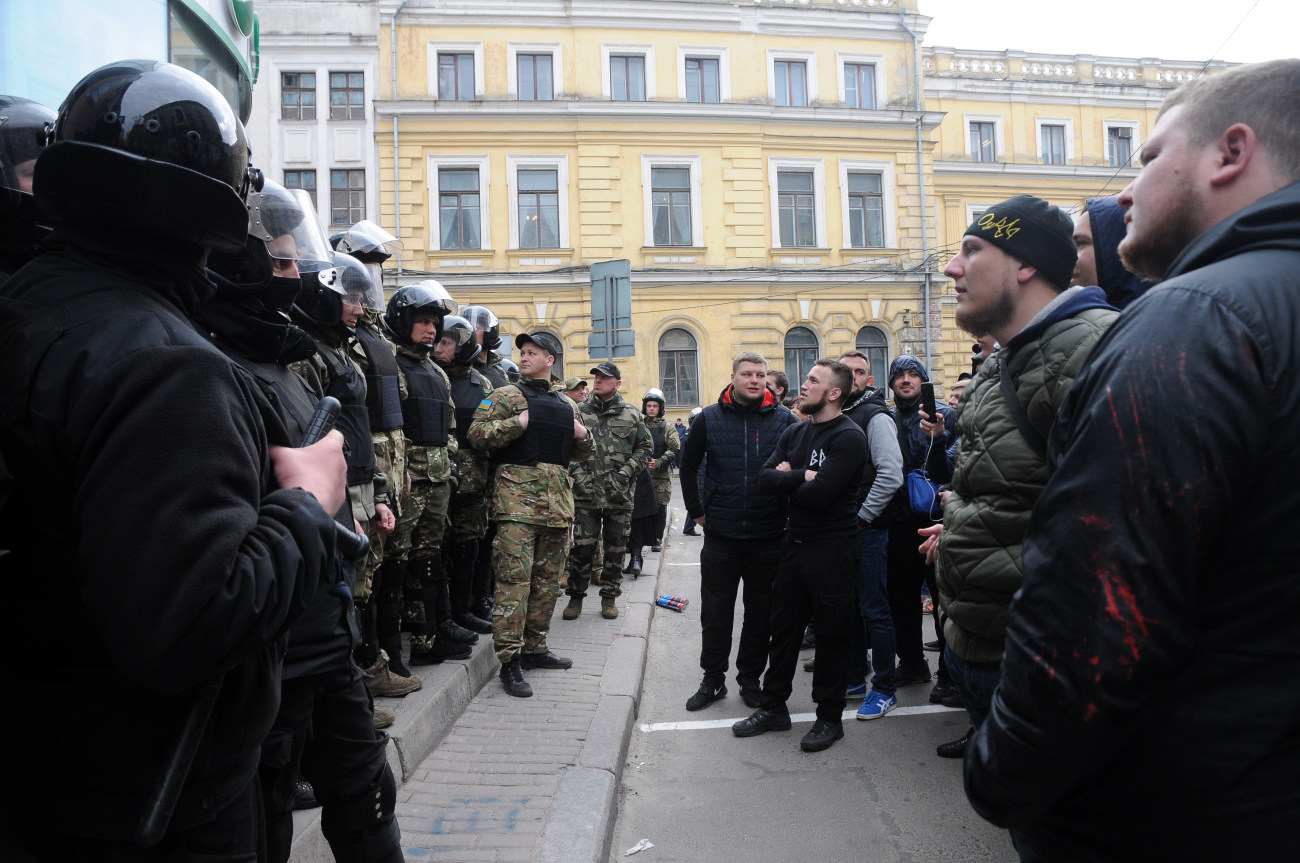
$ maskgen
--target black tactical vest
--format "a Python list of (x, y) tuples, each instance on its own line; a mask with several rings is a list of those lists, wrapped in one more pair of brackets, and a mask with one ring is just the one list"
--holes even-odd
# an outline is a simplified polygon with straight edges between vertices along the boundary
[(666, 422), (662, 422), (654, 425), (646, 424), (652, 438), (652, 458), (659, 459), (667, 449), (666, 435), (667, 427)]
[(405, 373), (408, 395), (401, 403), (404, 420), (404, 432), (408, 441), (423, 446), (447, 446), (451, 415), (450, 393), (442, 376), (433, 369), (429, 360), (418, 360), (399, 353), (396, 361)]
[(357, 366), (341, 353), (342, 348), (334, 348), (317, 340), (318, 354), (327, 366), (329, 379), (325, 394), (335, 397), (341, 404), (341, 410), (335, 426), (344, 436), (346, 444), (347, 482), (350, 486), (363, 484), (372, 481), (376, 472), (376, 463), (366, 396), (366, 382)]
[(573, 451), (575, 418), (571, 402), (561, 394), (550, 391), (545, 392), (521, 382), (517, 387), (528, 402), (529, 418), (527, 430), (518, 438), (494, 453), (494, 463), (498, 465), (509, 464), (524, 466), (535, 466), (540, 463), (556, 464), (567, 467)]
[(476, 367), (480, 374), (488, 380), (493, 389), (508, 386), (510, 382), (504, 370), (501, 366), (491, 362), (491, 364), (480, 365)]
[(388, 431), (404, 427), (404, 419), (400, 398), (400, 390), (396, 358), (384, 338), (367, 326), (358, 326), (356, 333), (358, 342), (362, 347), (367, 357), (369, 368), (365, 376), (366, 386), (366, 404), (369, 411), (370, 431)]
[(451, 377), (451, 392), (456, 422), (455, 434), (462, 450), (469, 446), (468, 431), (478, 406), (486, 397), (485, 380), (477, 371), (470, 369), (466, 374)]

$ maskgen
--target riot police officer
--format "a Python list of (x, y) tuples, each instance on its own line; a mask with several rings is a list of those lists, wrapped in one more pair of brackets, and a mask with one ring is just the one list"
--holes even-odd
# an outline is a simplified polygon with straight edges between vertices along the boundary
[(0, 285), (19, 267), (35, 256), (38, 245), (48, 232), (47, 219), (40, 212), (31, 193), (35, 161), (52, 131), (57, 116), (54, 111), (36, 102), (19, 97), (0, 95)]

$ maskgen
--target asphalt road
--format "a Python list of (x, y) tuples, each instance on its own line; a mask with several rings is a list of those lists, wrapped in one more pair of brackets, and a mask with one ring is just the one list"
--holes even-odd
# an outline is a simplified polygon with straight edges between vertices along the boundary
[[(1006, 833), (981, 820), (969, 807), (961, 787), (961, 761), (936, 757), (935, 745), (958, 737), (968, 728), (964, 712), (928, 705), (929, 685), (910, 685), (899, 690), (899, 708), (875, 722), (845, 721), (845, 738), (823, 753), (802, 753), (797, 743), (812, 724), (811, 675), (799, 670), (789, 708), (795, 716), (794, 729), (742, 740), (733, 736), (729, 724), (751, 713), (739, 698), (732, 669), (727, 682), (729, 695), (697, 713), (685, 711), (685, 700), (699, 687), (699, 538), (680, 535), (681, 506), (678, 492), (673, 502), (671, 531), (657, 590), (691, 600), (684, 613), (655, 608), (639, 711), (623, 777), (610, 860), (629, 860), (635, 863), (839, 863), (981, 861), (1013, 863), (1017, 859)], [(627, 858), (626, 852), (644, 838), (655, 846)]]

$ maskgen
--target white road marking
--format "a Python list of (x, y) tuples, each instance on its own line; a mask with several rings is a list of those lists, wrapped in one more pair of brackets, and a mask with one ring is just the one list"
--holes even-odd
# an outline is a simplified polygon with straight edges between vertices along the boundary
[[(654, 723), (639, 724), (639, 729), (646, 733), (668, 731), (687, 731), (729, 728), (736, 722), (747, 717), (742, 717), (725, 719)], [(951, 708), (940, 705), (925, 705), (912, 707), (901, 707), (893, 709), (884, 717), (919, 715), (950, 712), (964, 712), (964, 708)], [(792, 723), (810, 723), (816, 720), (816, 713), (791, 714)], [(856, 710), (846, 710), (842, 715), (843, 720), (856, 718)]]

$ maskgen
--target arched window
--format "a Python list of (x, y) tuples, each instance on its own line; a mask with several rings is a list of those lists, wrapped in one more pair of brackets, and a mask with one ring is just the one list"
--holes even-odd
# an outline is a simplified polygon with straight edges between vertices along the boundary
[(888, 372), (888, 343), (885, 334), (877, 327), (869, 325), (861, 328), (857, 335), (855, 343), (856, 349), (864, 353), (870, 358), (871, 373), (875, 378), (874, 386), (879, 387), (885, 385)]
[(808, 372), (819, 357), (819, 345), (816, 335), (806, 327), (798, 326), (791, 329), (787, 334), (784, 341), (785, 373), (789, 379), (791, 392), (796, 394)]
[(694, 406), (700, 404), (700, 395), (698, 365), (698, 351), (696, 339), (689, 331), (681, 328), (671, 328), (662, 335), (658, 343), (660, 376), (660, 385), (669, 406), (677, 407)]
[[(557, 334), (551, 331), (541, 330), (552, 337), (559, 346), (559, 352), (555, 359), (551, 372), (552, 375), (562, 380), (565, 378), (564, 367), (564, 340)], [(506, 340), (503, 335), (503, 342)]]

